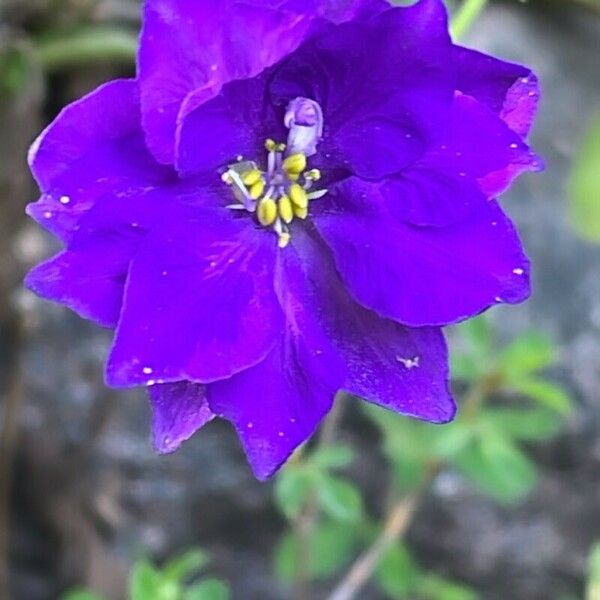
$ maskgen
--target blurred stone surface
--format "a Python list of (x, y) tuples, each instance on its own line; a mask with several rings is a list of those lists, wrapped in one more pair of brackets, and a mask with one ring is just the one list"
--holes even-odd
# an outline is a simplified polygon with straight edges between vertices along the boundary
[[(254, 482), (231, 429), (224, 423), (211, 424), (173, 456), (156, 457), (149, 442), (149, 412), (142, 392), (114, 392), (103, 388), (102, 369), (111, 336), (61, 309), (19, 291), (15, 271), (9, 280), (25, 318), (28, 335), (22, 356), (26, 389), (15, 503), (13, 562), (16, 600), (54, 600), (61, 586), (86, 581), (116, 600), (124, 584), (128, 559), (142, 547), (158, 557), (199, 544), (209, 549), (214, 557), (214, 571), (232, 581), (235, 600), (281, 600), (287, 593), (272, 577), (270, 555), (283, 524), (271, 504), (271, 485)], [(597, 48), (600, 24), (586, 13), (543, 2), (533, 7), (510, 2), (491, 5), (467, 43), (533, 66), (544, 83), (544, 102), (533, 140), (549, 167), (543, 176), (525, 176), (505, 199), (505, 205), (517, 222), (534, 263), (536, 292), (529, 304), (495, 311), (507, 337), (534, 326), (550, 333), (562, 349), (562, 362), (557, 372), (577, 397), (578, 410), (559, 439), (534, 451), (542, 466), (540, 487), (518, 507), (507, 510), (484, 499), (456, 475), (442, 473), (422, 509), (409, 537), (421, 561), (438, 571), (473, 584), (486, 600), (532, 600), (581, 596), (585, 557), (592, 541), (600, 536), (600, 249), (577, 240), (567, 221), (566, 183), (570, 165), (589, 118), (600, 103)], [(35, 112), (18, 117), (27, 125), (21, 132), (2, 126), (1, 168), (23, 181), (25, 148), (39, 122)], [(13, 264), (25, 259), (32, 262), (56, 247), (32, 224), (1, 229), (3, 242), (9, 240)], [(1, 195), (1, 223), (7, 214), (20, 214), (29, 194), (22, 185)], [(371, 499), (378, 505), (378, 478), (368, 466), (379, 464), (365, 449), (360, 462)], [(358, 440), (352, 415), (345, 422), (347, 436)], [(4, 109), (0, 121), (15, 119)], [(378, 598), (375, 592), (366, 592), (360, 598)]]

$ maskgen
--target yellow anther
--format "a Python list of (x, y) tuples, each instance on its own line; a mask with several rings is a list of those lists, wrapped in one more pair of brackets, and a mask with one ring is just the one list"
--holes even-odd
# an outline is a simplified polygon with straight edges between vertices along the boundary
[(290, 188), (290, 197), (292, 202), (296, 207), (303, 208), (307, 208), (309, 201), (306, 191), (300, 185), (295, 183)]
[(269, 138), (265, 142), (265, 147), (267, 151), (271, 152), (276, 151), (277, 147), (277, 145), (275, 141)]
[(302, 208), (295, 206), (294, 209), (294, 215), (298, 218), (302, 220), (306, 219), (308, 215), (308, 208)]
[(292, 222), (294, 215), (294, 211), (291, 200), (288, 196), (284, 195), (279, 200), (279, 214), (284, 222), (288, 224)]
[(250, 188), (249, 192), (251, 197), (255, 200), (259, 199), (263, 195), (265, 188), (265, 182), (261, 179), (253, 184)]
[(283, 143), (281, 143), (277, 145), (276, 150), (278, 152), (285, 152), (287, 145)]
[(291, 236), (289, 232), (282, 232), (279, 236), (278, 244), (279, 248), (283, 249), (289, 245), (291, 238)]
[(306, 168), (307, 162), (306, 156), (301, 153), (297, 153), (289, 156), (283, 161), (283, 169), (289, 174), (299, 174), (303, 172)]
[(262, 199), (257, 208), (257, 216), (260, 223), (264, 226), (270, 226), (276, 221), (278, 209), (277, 205), (273, 199), (269, 197)]
[(321, 171), (318, 169), (313, 169), (311, 170), (306, 172), (304, 175), (305, 178), (314, 181), (319, 181), (321, 178)]
[(246, 172), (241, 177), (244, 184), (249, 187), (254, 185), (260, 180), (262, 176), (262, 172), (258, 169), (253, 169)]

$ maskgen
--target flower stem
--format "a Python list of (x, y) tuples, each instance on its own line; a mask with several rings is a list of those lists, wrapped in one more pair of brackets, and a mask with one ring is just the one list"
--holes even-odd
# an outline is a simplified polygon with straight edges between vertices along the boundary
[(37, 40), (35, 47), (35, 55), (46, 72), (54, 72), (68, 68), (88, 65), (95, 62), (111, 62), (133, 67), (135, 59), (138, 43), (137, 35), (133, 32), (125, 29), (108, 26), (89, 26), (68, 34), (45, 36)]
[[(20, 418), (23, 400), (22, 377), (20, 360), (18, 357), (11, 374), (11, 379), (8, 391), (3, 403), (2, 419), (0, 423), (0, 599), (5, 600), (10, 600), (9, 573), (9, 564), (10, 506), (13, 477), (14, 458), (20, 431)], [(22, 324), (21, 319), (18, 315), (14, 333), (15, 337), (15, 347), (19, 349), (22, 333)]]
[[(316, 493), (312, 492), (304, 509), (293, 524), (294, 537), (297, 541), (297, 561), (294, 584), (293, 596), (294, 600), (307, 600), (309, 596), (308, 586), (310, 579), (310, 568), (311, 540), (319, 515), (319, 507)], [(334, 441), (343, 408), (343, 399), (338, 397), (321, 429), (318, 444), (318, 450), (331, 445)]]
[[(411, 524), (422, 500), (438, 473), (447, 465), (434, 459), (428, 466), (423, 480), (417, 489), (395, 502), (385, 518), (383, 529), (371, 546), (357, 559), (327, 600), (351, 600), (356, 597), (365, 584), (369, 581), (386, 551), (396, 543), (403, 539)], [(488, 396), (498, 389), (502, 382), (500, 378), (494, 372), (483, 377), (473, 384), (462, 405), (461, 411), (465, 418), (472, 419), (478, 414)]]
[(488, 0), (464, 0), (464, 1), (452, 20), (450, 28), (453, 39), (457, 40), (463, 37), (479, 16), (488, 3)]
[(328, 600), (351, 600), (356, 597), (359, 592), (371, 577), (386, 551), (396, 543), (403, 538), (412, 522), (424, 494), (440, 469), (440, 464), (434, 463), (430, 468), (422, 483), (417, 490), (399, 500), (393, 505), (386, 518), (381, 533), (370, 547), (357, 559), (343, 579), (328, 598)]

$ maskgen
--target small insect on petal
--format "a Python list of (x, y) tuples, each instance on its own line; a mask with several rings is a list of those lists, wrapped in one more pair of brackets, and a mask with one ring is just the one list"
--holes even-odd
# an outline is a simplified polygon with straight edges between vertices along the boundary
[(265, 183), (262, 179), (254, 183), (250, 188), (250, 196), (255, 200), (259, 199), (263, 195), (265, 188)]
[(303, 172), (306, 168), (307, 164), (307, 159), (305, 155), (301, 153), (296, 153), (287, 157), (283, 162), (283, 169), (289, 174), (299, 174)]
[(284, 222), (288, 224), (292, 222), (294, 215), (294, 211), (292, 203), (288, 196), (284, 195), (279, 200), (279, 213)]
[(307, 193), (299, 184), (293, 184), (290, 188), (290, 196), (292, 203), (296, 206), (300, 208), (307, 208), (309, 200)]
[(262, 172), (258, 169), (254, 169), (247, 172), (242, 175), (242, 180), (245, 185), (250, 187), (259, 182), (262, 176)]
[(264, 226), (268, 226), (272, 225), (275, 221), (277, 217), (278, 207), (274, 200), (270, 198), (264, 198), (258, 206), (257, 212), (257, 216), (260, 223)]

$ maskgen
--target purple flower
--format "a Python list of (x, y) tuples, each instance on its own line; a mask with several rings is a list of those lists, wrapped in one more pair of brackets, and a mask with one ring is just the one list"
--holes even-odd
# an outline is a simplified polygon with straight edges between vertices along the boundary
[(27, 285), (43, 297), (63, 303), (87, 319), (117, 330), (105, 373), (108, 385), (121, 387), (148, 385), (153, 408), (155, 445), (159, 452), (171, 452), (216, 415), (234, 423), (257, 477), (268, 478), (317, 427), (340, 389), (400, 413), (437, 423), (451, 421), (456, 409), (448, 387), (447, 351), (441, 327), (471, 317), (496, 304), (522, 302), (529, 294), (529, 264), (514, 228), (495, 199), (521, 171), (540, 169), (541, 163), (525, 143), (539, 97), (536, 77), (527, 69), (451, 44), (442, 0), (422, 0), (409, 8), (392, 8), (382, 0), (315, 1), (296, 0), (146, 0), (137, 79), (112, 81), (65, 109), (33, 145), (29, 162), (42, 191), (42, 199), (28, 207), (28, 214), (63, 241), (66, 249), (28, 274)]

